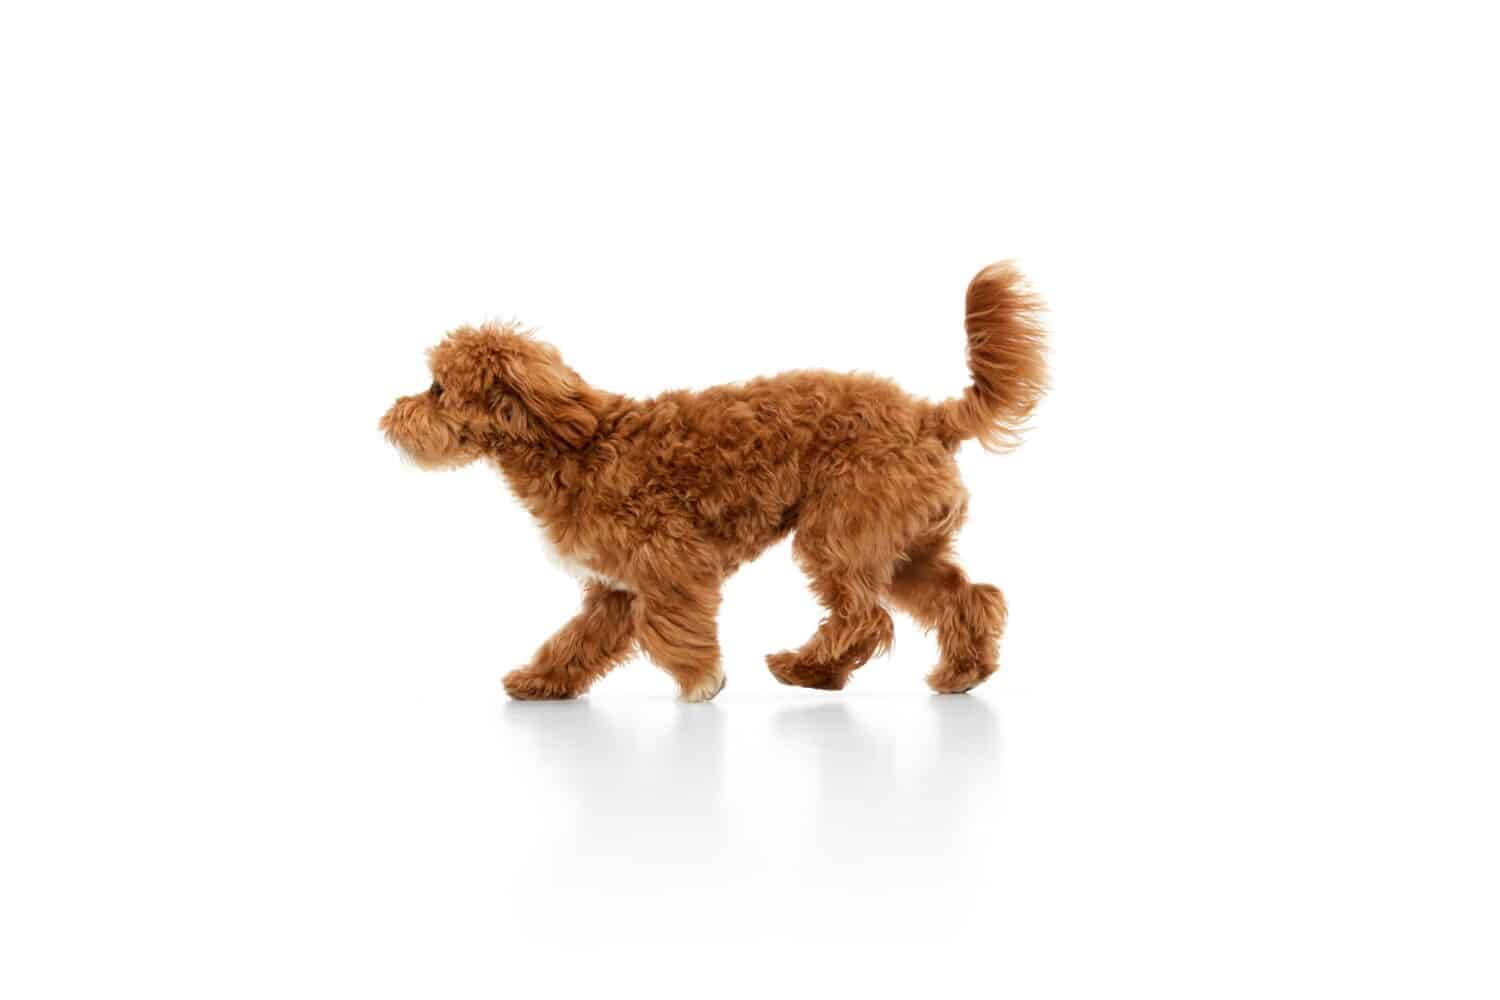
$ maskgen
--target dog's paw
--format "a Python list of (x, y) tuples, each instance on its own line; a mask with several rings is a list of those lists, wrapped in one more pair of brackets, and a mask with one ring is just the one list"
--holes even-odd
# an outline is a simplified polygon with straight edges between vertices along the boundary
[(769, 670), (777, 680), (785, 684), (823, 690), (841, 690), (847, 681), (848, 673), (830, 665), (803, 661), (796, 652), (787, 651), (768, 655), (766, 659)]
[(957, 663), (951, 664), (944, 661), (927, 676), (927, 683), (932, 690), (938, 693), (955, 694), (967, 692), (984, 681), (996, 671), (996, 665), (979, 662)]
[(700, 703), (709, 701), (722, 691), (726, 683), (726, 677), (721, 669), (717, 674), (706, 677), (692, 688), (683, 690), (681, 694), (681, 701), (689, 703)]
[(521, 668), (511, 672), (504, 677), (503, 684), (507, 693), (513, 698), (520, 700), (551, 700), (568, 699), (576, 696), (576, 692), (569, 689), (566, 684), (549, 675), (535, 672), (528, 668)]

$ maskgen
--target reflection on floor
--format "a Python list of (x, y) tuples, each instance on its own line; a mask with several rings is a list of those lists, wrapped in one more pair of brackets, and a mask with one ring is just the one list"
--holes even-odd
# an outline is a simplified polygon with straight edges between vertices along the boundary
[[(643, 896), (663, 904), (669, 895), (686, 905), (731, 894), (744, 917), (759, 913), (768, 934), (787, 918), (779, 901), (796, 892), (799, 920), (829, 920), (845, 931), (911, 919), (913, 932), (947, 933), (966, 913), (994, 844), (1002, 808), (1001, 726), (993, 707), (973, 695), (851, 699), (779, 707), (775, 702), (693, 706), (647, 701), (504, 703), (497, 713), (518, 824), (528, 828), (527, 864), (516, 867), (513, 904), (526, 903), (572, 925), (618, 934), (655, 933), (632, 922)], [(945, 920), (926, 926), (911, 911), (942, 906)], [(897, 893), (903, 908), (849, 906), (865, 897), (891, 902)]]

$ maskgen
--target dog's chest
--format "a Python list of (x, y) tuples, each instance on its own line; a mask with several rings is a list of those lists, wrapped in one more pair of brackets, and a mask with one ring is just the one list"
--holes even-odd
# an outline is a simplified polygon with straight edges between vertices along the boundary
[(613, 590), (632, 591), (628, 584), (591, 567), (576, 553), (565, 553), (559, 549), (543, 530), (542, 535), (542, 543), (549, 560), (582, 582), (596, 582)]

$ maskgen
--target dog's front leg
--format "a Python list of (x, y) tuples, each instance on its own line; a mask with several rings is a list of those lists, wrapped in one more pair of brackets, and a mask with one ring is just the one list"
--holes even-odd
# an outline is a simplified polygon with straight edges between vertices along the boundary
[(705, 702), (718, 695), (725, 683), (717, 634), (717, 615), (721, 595), (717, 585), (686, 585), (678, 580), (670, 585), (643, 590), (637, 598), (636, 615), (636, 636), (642, 651), (677, 681), (684, 702)]
[(598, 583), (590, 583), (585, 586), (584, 604), (580, 612), (537, 650), (528, 666), (512, 671), (504, 679), (505, 690), (513, 697), (519, 699), (565, 699), (580, 696), (597, 680), (629, 655), (635, 640), (634, 596), (624, 591), (610, 589)]

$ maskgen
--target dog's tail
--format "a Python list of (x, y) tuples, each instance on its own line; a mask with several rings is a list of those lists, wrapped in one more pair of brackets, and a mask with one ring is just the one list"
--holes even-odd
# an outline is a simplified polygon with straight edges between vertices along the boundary
[(969, 365), (974, 382), (961, 396), (936, 405), (933, 412), (936, 433), (950, 444), (976, 437), (988, 451), (1005, 451), (1017, 446), (1026, 419), (1047, 388), (1043, 329), (1039, 317), (1044, 305), (1012, 263), (1007, 261), (989, 265), (974, 277), (967, 290), (965, 324)]

